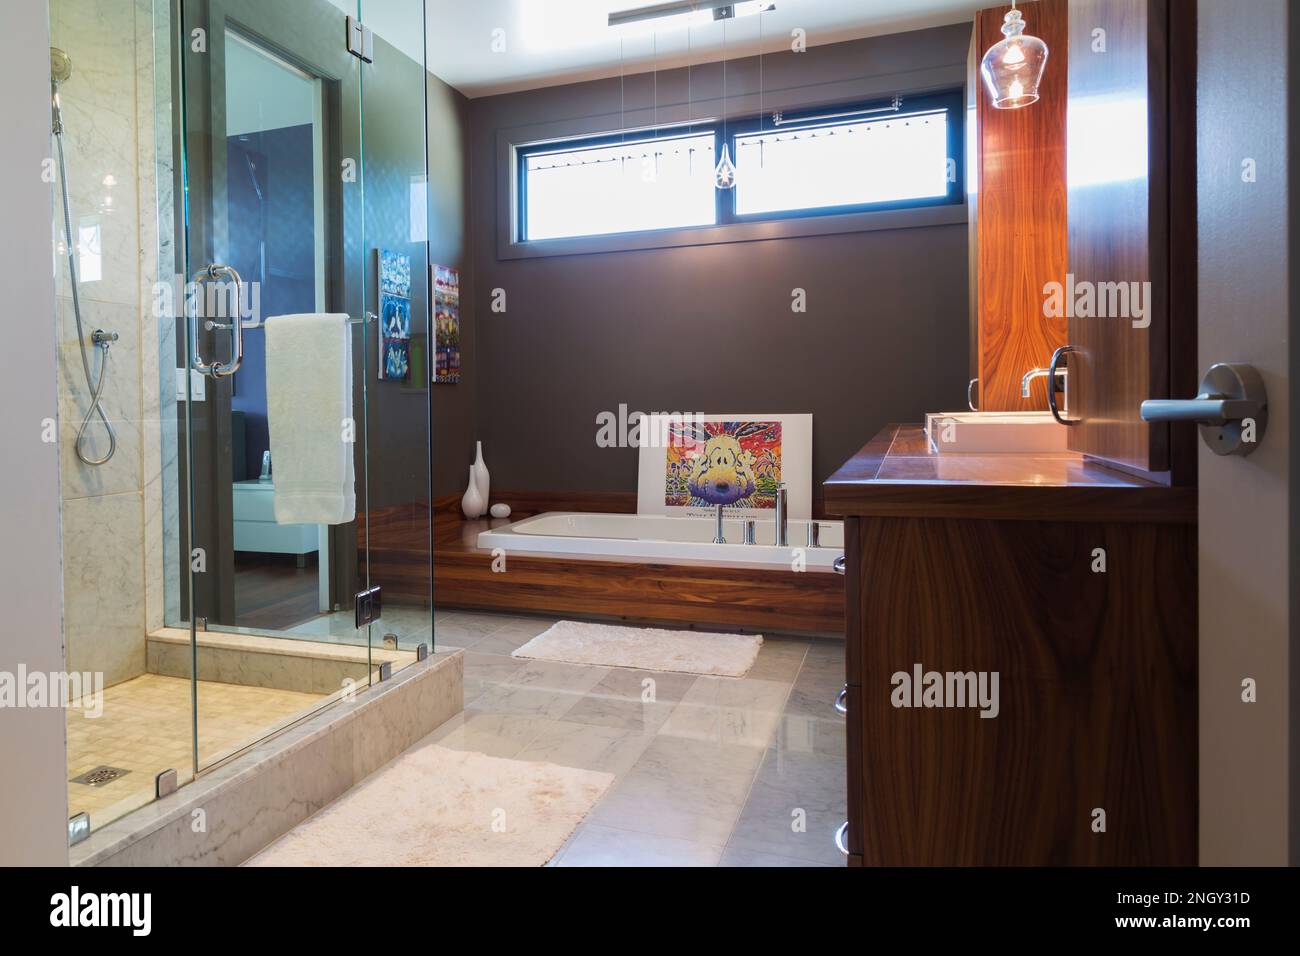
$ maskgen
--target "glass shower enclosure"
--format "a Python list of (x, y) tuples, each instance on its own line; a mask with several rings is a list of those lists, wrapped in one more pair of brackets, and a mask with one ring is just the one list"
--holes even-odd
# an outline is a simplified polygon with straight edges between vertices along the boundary
[(56, 211), (68, 669), (101, 674), (102, 710), (69, 708), (69, 807), (97, 828), (234, 756), (266, 736), (405, 667), (433, 650), (431, 535), (425, 88), (423, 0), (51, 0), (53, 144), (66, 154)]

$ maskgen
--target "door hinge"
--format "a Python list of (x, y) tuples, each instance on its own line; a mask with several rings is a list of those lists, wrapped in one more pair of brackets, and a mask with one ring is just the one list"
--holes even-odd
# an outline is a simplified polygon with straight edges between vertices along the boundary
[(346, 48), (349, 53), (368, 63), (373, 63), (373, 31), (364, 25), (350, 14), (346, 19)]
[(355, 625), (358, 629), (379, 619), (382, 615), (382, 605), (381, 588), (377, 586), (356, 593), (355, 606)]

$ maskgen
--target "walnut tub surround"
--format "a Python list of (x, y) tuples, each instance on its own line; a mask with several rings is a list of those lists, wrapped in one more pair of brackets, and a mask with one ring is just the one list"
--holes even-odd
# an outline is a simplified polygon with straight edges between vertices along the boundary
[[(1197, 859), (1197, 627), (1195, 490), (1156, 484), (1095, 465), (1076, 454), (934, 454), (920, 426), (890, 424), (824, 483), (826, 510), (845, 517), (846, 705), (848, 820), (844, 841), (852, 865), (1194, 865)], [(918, 671), (998, 690), (997, 708), (981, 708), (980, 702), (898, 691)]]
[[(745, 546), (717, 546), (726, 555), (715, 558), (638, 556), (625, 554), (589, 554), (561, 551), (496, 549), (480, 546), (480, 534), (508, 526), (522, 515), (574, 510), (625, 514), (633, 509), (622, 495), (560, 494), (513, 495), (509, 500), (521, 506), (509, 519), (463, 520), (457, 509), (442, 509), (435, 515), (434, 556), (435, 591), (439, 608), (479, 609), (613, 619), (679, 628), (756, 632), (838, 634), (843, 630), (843, 579), (832, 571), (828, 560), (821, 567), (810, 561), (802, 572), (770, 561), (738, 561), (734, 553)], [(372, 572), (378, 580), (401, 581), (405, 568), (426, 561), (428, 542), (412, 540), (405, 548), (394, 547), (372, 554)], [(509, 573), (494, 571), (504, 556)], [(756, 551), (774, 550), (755, 546)]]

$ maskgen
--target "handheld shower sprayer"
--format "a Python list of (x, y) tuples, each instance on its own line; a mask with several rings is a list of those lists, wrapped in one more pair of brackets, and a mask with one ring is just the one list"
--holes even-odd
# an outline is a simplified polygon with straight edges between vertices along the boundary
[[(63, 143), (64, 125), (59, 89), (72, 76), (72, 62), (68, 54), (59, 48), (50, 47), (51, 81), (52, 130), (56, 144), (71, 295), (85, 382), (91, 394), (89, 407), (80, 424), (74, 446), (78, 459), (88, 466), (99, 466), (108, 462), (115, 454), (117, 443), (115, 431), (104, 410), (101, 400), (107, 382), (109, 350), (117, 338), (117, 333), (94, 330), (91, 343), (101, 351), (100, 371), (97, 379), (92, 373), (83, 323), (69, 192)], [(109, 438), (109, 448), (102, 457), (93, 457), (82, 446), (91, 421), (97, 415)]]

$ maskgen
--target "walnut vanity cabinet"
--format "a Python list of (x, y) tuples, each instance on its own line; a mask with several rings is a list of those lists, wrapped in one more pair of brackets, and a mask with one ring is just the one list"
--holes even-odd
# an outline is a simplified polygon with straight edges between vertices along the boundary
[[(845, 518), (846, 673), (848, 825), (841, 837), (851, 865), (1192, 865), (1196, 864), (1197, 702), (1195, 490), (1154, 485), (1086, 463), (1077, 456), (934, 456), (917, 426), (889, 426), (825, 483), (826, 509)], [(894, 707), (891, 676), (920, 664), (924, 672), (997, 672), (997, 716), (982, 717), (980, 707)]]

